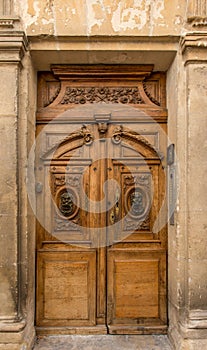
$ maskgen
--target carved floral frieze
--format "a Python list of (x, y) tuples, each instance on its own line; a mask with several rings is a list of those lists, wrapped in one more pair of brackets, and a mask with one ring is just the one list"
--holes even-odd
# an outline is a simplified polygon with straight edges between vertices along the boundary
[[(119, 67), (119, 73), (117, 66), (111, 66), (107, 71), (102, 67), (94, 67), (91, 65), (87, 67), (83, 66), (80, 74), (80, 67), (75, 66), (71, 68), (70, 65), (63, 68), (52, 69), (53, 73), (47, 72), (39, 74), (39, 84), (42, 89), (41, 95), (38, 95), (38, 107), (42, 111), (39, 113), (44, 113), (44, 108), (51, 108), (56, 107), (62, 109), (69, 108), (66, 106), (74, 107), (78, 105), (99, 104), (117, 104), (135, 106), (150, 107), (156, 109), (160, 109), (167, 106), (164, 98), (165, 80), (164, 75), (152, 72), (153, 65), (148, 72), (142, 73), (143, 67), (137, 66), (129, 69), (129, 66)], [(139, 75), (139, 69), (141, 73)]]
[(144, 102), (137, 87), (88, 87), (67, 87), (63, 98), (60, 104), (74, 104), (103, 103), (101, 102), (108, 103), (134, 104), (140, 104)]

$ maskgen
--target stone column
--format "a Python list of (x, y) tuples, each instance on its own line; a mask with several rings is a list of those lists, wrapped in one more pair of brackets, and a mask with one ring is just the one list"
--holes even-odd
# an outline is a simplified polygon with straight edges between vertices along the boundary
[(190, 0), (188, 1), (187, 18), (188, 22), (192, 24), (193, 27), (199, 27), (203, 26), (207, 24), (207, 0)]
[[(9, 19), (7, 18), (8, 13), (0, 14), (0, 79), (1, 83), (0, 92), (0, 171), (1, 175), (0, 188), (0, 271), (0, 349), (6, 350), (27, 349), (27, 345), (19, 345), (24, 343), (26, 324), (20, 302), (21, 287), (20, 278), (21, 273), (20, 254), (19, 248), (21, 244), (20, 237), (20, 232), (19, 179), (19, 154), (18, 139), (19, 111), (20, 79), (22, 66), (21, 62), (26, 51), (27, 41), (23, 32), (15, 30), (15, 21), (19, 20), (9, 12)], [(7, 1), (7, 5), (11, 5), (11, 1)]]
[(207, 347), (207, 246), (206, 242), (207, 232), (207, 183), (206, 179), (207, 169), (207, 49), (207, 33), (203, 32), (202, 34), (193, 32), (186, 35), (181, 42), (181, 51), (177, 58), (177, 70), (171, 72), (174, 77), (179, 76), (179, 85), (175, 90), (177, 94), (178, 107), (174, 115), (178, 117), (175, 129), (175, 141), (179, 164), (180, 189), (179, 193), (175, 227), (169, 229), (170, 249), (172, 253), (169, 257), (171, 269), (169, 274), (170, 284), (169, 296), (170, 304), (170, 324), (169, 333), (177, 350), (192, 350), (203, 349)]

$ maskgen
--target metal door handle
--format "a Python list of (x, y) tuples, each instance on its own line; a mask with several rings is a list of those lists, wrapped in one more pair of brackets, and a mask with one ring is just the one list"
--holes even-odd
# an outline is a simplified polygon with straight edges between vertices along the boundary
[(110, 223), (113, 224), (115, 223), (115, 216), (114, 209), (112, 209), (110, 213)]

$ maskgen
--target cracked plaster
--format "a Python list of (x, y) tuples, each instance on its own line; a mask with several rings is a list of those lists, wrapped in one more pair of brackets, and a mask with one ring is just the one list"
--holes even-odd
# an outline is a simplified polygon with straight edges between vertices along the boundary
[(41, 34), (54, 35), (140, 35), (175, 34), (179, 31), (182, 24), (185, 13), (185, 8), (184, 4), (178, 5), (178, 0), (171, 2), (164, 0), (128, 0), (124, 1), (114, 0), (113, 2), (109, 0), (81, 0), (77, 1), (73, 0), (69, 1), (59, 0), (14, 0), (16, 10), (23, 20), (23, 26), (28, 35), (37, 35)]

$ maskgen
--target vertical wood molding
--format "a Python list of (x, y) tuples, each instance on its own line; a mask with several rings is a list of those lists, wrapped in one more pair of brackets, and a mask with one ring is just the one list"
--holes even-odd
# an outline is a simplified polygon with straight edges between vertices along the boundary
[(188, 22), (192, 24), (194, 27), (197, 26), (206, 26), (207, 24), (207, 0), (189, 0), (188, 3), (188, 19), (187, 17)]

